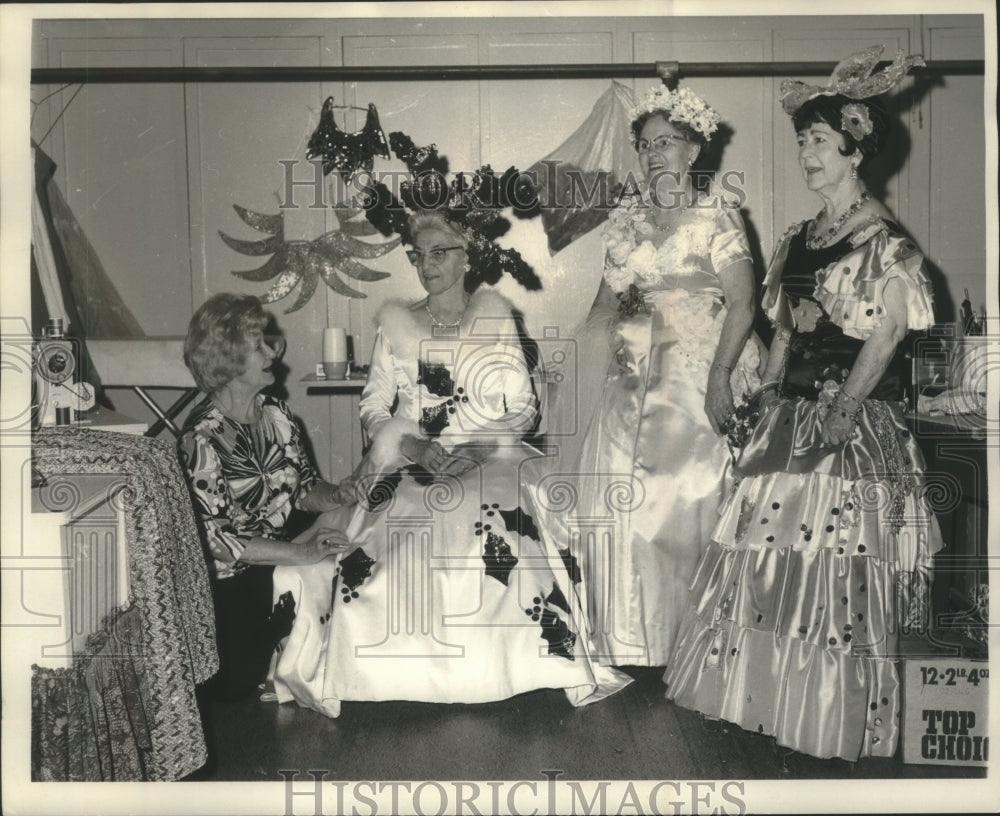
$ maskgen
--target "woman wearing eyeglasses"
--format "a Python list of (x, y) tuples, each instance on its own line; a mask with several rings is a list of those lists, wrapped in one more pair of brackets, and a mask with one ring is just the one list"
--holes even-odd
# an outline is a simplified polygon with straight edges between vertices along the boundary
[(338, 506), (335, 487), (319, 479), (305, 452), (296, 420), (283, 402), (260, 392), (275, 382), (273, 369), (282, 347), (262, 333), (269, 319), (257, 297), (222, 293), (209, 298), (192, 316), (184, 346), (184, 361), (205, 398), (190, 411), (179, 439), (179, 453), (208, 551), (212, 576), (220, 670), (209, 686), (216, 699), (235, 700), (256, 692), (266, 675), (268, 663), (280, 633), (271, 621), (271, 571), (276, 564), (313, 564), (344, 551), (348, 541), (340, 531), (320, 525), (299, 541), (292, 541), (285, 528), (294, 509), (318, 513)]
[(661, 86), (651, 89), (631, 113), (631, 128), (645, 185), (640, 195), (625, 198), (611, 213), (604, 234), (604, 275), (587, 324), (610, 344), (610, 365), (598, 389), (597, 404), (576, 465), (578, 504), (566, 519), (581, 532), (563, 531), (567, 541), (580, 541), (578, 556), (586, 566), (589, 613), (600, 660), (608, 665), (666, 665), (681, 618), (689, 583), (715, 522), (730, 461), (726, 437), (737, 398), (757, 387), (760, 356), (756, 340), (748, 344), (754, 313), (751, 256), (739, 211), (721, 199), (695, 192), (688, 174), (718, 126), (719, 115), (687, 87), (674, 91)]
[[(420, 343), (436, 337), (460, 339), (464, 320), (467, 332), (476, 316), (484, 316), (484, 324), (511, 320), (511, 306), (493, 291), (481, 290), (475, 296), (466, 290), (466, 277), (471, 270), (467, 251), (468, 239), (463, 231), (433, 211), (416, 213), (409, 224), (413, 247), (406, 252), (428, 297), (408, 306), (393, 303), (377, 317), (379, 329), (369, 377), (360, 405), (362, 423), (373, 440), (378, 440), (380, 429), (399, 426), (390, 422), (392, 405), (397, 396), (402, 403), (395, 413), (401, 418), (412, 413), (419, 425), (407, 428), (398, 441), (399, 455), (432, 473), (445, 472), (460, 475), (489, 453), (486, 438), (466, 440), (462, 445), (463, 459), (451, 456), (435, 431), (448, 416), (446, 408), (454, 408), (447, 400), (457, 395), (430, 391), (436, 386), (419, 372)], [(484, 402), (477, 410), (477, 420), (505, 424), (507, 433), (519, 436), (530, 430), (535, 418), (536, 402), (515, 335), (507, 337), (509, 364), (492, 389), (479, 391), (474, 397)], [(400, 387), (394, 346), (404, 346), (413, 380)], [(392, 341), (393, 329), (404, 325), (412, 330), (411, 336)], [(435, 421), (419, 424), (424, 411), (435, 412)], [(466, 320), (474, 296), (476, 302)], [(384, 449), (386, 440), (375, 443)]]
[(486, 286), (467, 292), (478, 276), (470, 267), (469, 238), (462, 227), (437, 211), (414, 214), (409, 220), (410, 259), (428, 296), (414, 303), (392, 302), (381, 308), (370, 372), (361, 401), (361, 420), (372, 440), (371, 448), (343, 491), (351, 489), (359, 504), (321, 518), (320, 524), (344, 528), (356, 548), (340, 560), (339, 569), (278, 569), (275, 575), (276, 593), (290, 591), (296, 603), (296, 620), (273, 674), (279, 701), (293, 700), (336, 718), (342, 701), (409, 700), (468, 703), (498, 700), (535, 689), (563, 689), (574, 706), (593, 702), (623, 687), (630, 679), (590, 661), (569, 554), (545, 547), (520, 484), (520, 463), (536, 453), (520, 441), (536, 420), (536, 401), (509, 302)]

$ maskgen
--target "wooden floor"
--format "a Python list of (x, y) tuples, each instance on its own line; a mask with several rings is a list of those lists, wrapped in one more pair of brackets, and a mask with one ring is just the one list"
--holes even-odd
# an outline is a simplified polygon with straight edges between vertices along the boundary
[(573, 708), (560, 691), (536, 691), (502, 702), (472, 705), (450, 705), (406, 702), (344, 703), (338, 720), (289, 704), (264, 703), (254, 699), (238, 703), (211, 705), (206, 711), (206, 726), (213, 756), (211, 763), (191, 778), (206, 781), (280, 781), (279, 769), (326, 769), (328, 780), (489, 780), (544, 779), (543, 771), (562, 771), (564, 779), (743, 779), (982, 778), (985, 769), (906, 765), (898, 758), (858, 761), (820, 760), (776, 747), (773, 739), (720, 722), (711, 722), (664, 699), (660, 669), (627, 669), (636, 681), (613, 697), (583, 708)]

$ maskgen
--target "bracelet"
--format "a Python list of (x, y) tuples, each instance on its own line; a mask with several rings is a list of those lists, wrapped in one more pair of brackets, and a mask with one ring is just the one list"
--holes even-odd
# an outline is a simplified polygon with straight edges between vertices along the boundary
[[(862, 407), (862, 402), (855, 397), (841, 390), (837, 392), (833, 402), (837, 407), (841, 417), (848, 418), (855, 424), (857, 424), (859, 415)], [(854, 403), (855, 407), (851, 410), (842, 404), (846, 399)]]
[(727, 372), (727, 373), (731, 373), (732, 369), (730, 366), (723, 365), (718, 363), (713, 363), (710, 368), (715, 368), (723, 370)]
[(779, 386), (779, 380), (771, 380), (764, 383), (753, 392), (748, 399), (751, 402), (760, 398), (766, 393), (770, 391), (777, 391)]

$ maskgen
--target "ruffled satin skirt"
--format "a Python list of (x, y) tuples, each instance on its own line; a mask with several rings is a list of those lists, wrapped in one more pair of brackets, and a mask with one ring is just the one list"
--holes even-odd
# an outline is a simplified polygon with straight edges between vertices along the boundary
[(780, 745), (819, 757), (852, 759), (894, 755), (900, 727), (900, 695), (896, 664), (899, 635), (926, 624), (931, 557), (941, 546), (940, 531), (925, 502), (922, 457), (895, 404), (865, 401), (855, 436), (839, 449), (820, 445), (822, 404), (801, 399), (778, 402), (760, 420), (738, 463), (739, 480), (721, 511), (712, 542), (694, 575), (688, 608), (666, 676), (667, 696), (681, 705), (774, 737)]
[(530, 505), (519, 485), (520, 465), (529, 450), (521, 445), (499, 449), (491, 460), (461, 476), (431, 481), (423, 471), (403, 470), (383, 478), (370, 496), (377, 506), (370, 511), (358, 506), (325, 514), (317, 524), (344, 529), (356, 548), (342, 558), (304, 567), (277, 567), (273, 573), (275, 599), (295, 602), (293, 628), (278, 654), (272, 677), (279, 703), (292, 700), (332, 717), (339, 716), (342, 701), (404, 700), (457, 703), (493, 701), (541, 688), (564, 689), (573, 706), (600, 700), (632, 682), (626, 675), (596, 664), (591, 657), (576, 588), (580, 573), (568, 555), (549, 548), (539, 535)]

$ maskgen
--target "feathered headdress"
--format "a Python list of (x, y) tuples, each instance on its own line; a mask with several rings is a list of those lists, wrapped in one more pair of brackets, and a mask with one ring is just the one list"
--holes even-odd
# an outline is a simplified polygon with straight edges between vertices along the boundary
[(439, 155), (435, 145), (417, 147), (409, 136), (399, 131), (388, 135), (391, 150), (406, 166), (410, 177), (399, 184), (399, 199), (383, 182), (374, 180), (366, 187), (363, 204), (369, 222), (385, 237), (396, 233), (409, 243), (408, 220), (411, 212), (438, 212), (469, 235), (468, 252), (471, 270), (467, 288), (473, 291), (482, 281), (493, 285), (506, 272), (527, 289), (541, 289), (541, 282), (533, 269), (516, 250), (500, 248), (494, 241), (509, 230), (510, 222), (500, 213), (510, 207), (517, 218), (530, 218), (541, 212), (533, 181), (512, 166), (498, 177), (488, 164), (471, 174), (458, 174), (448, 182), (449, 163), (446, 157)]

